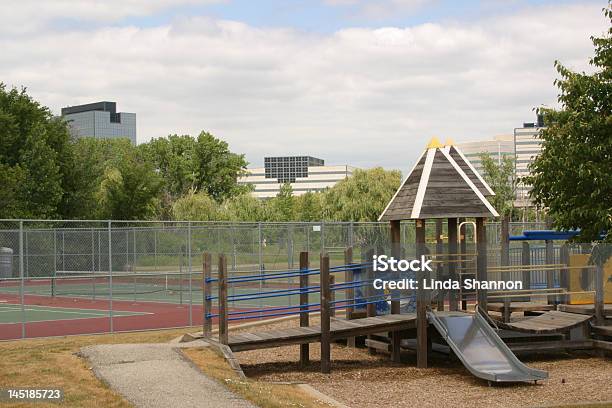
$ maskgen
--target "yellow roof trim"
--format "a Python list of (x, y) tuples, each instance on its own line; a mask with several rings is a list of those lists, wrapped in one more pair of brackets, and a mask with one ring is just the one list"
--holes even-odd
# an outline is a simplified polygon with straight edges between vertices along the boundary
[(432, 138), (427, 146), (428, 149), (435, 148), (439, 148), (443, 147), (443, 146), (437, 137), (432, 137)]

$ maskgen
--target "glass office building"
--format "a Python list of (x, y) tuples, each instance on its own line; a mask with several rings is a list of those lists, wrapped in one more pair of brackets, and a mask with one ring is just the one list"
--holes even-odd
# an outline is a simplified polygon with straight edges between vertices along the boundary
[(136, 113), (116, 112), (116, 102), (103, 101), (99, 102), (62, 108), (62, 117), (69, 123), (71, 134), (76, 137), (113, 138), (129, 138), (133, 144), (136, 144)]

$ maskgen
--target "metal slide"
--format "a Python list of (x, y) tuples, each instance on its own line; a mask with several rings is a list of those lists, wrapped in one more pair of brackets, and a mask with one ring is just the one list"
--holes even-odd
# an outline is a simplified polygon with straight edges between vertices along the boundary
[(463, 313), (449, 313), (437, 314), (432, 311), (428, 311), (428, 319), (436, 328), (467, 369), (475, 376), (493, 382), (522, 382), (542, 380), (548, 378), (548, 372), (531, 368), (522, 363), (507, 346), (484, 318), (478, 313), (471, 315)]

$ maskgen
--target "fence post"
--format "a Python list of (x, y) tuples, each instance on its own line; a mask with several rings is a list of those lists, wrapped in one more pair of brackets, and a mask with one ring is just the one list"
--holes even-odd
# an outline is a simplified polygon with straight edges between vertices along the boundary
[(25, 288), (24, 279), (24, 240), (23, 221), (19, 221), (19, 263), (20, 285), (20, 292), (21, 314), (21, 337), (25, 338), (26, 334), (25, 329), (25, 323), (26, 319), (25, 310), (25, 299), (24, 292)]
[(227, 261), (224, 254), (219, 254), (218, 275), (218, 286), (219, 330), (219, 340), (221, 344), (228, 345), (228, 327), (227, 294)]
[[(308, 290), (309, 282), (309, 277), (306, 272), (309, 268), (309, 252), (304, 251), (300, 253), (300, 257), (299, 261), (300, 273), (299, 281), (300, 285), (300, 327), (309, 327), (309, 314), (308, 310), (309, 296)], [(309, 363), (309, 344), (300, 344), (300, 367), (305, 368)]]
[[(500, 266), (510, 266), (510, 256), (509, 251), (510, 247), (509, 236), (509, 215), (503, 215), (501, 222), (501, 241)], [(509, 297), (504, 297), (503, 300), (503, 318), (502, 316), (504, 322), (509, 322), (511, 314), (511, 302)], [(509, 273), (507, 272), (502, 272), (505, 276), (500, 276), (500, 280), (506, 281), (510, 280), (508, 279)]]
[(113, 333), (113, 282), (112, 278), (113, 276), (112, 269), (113, 271), (112, 258), (112, 221), (109, 220), (107, 223), (108, 233), (108, 255), (109, 277), (109, 305), (110, 327), (110, 332)]
[[(436, 257), (434, 258), (437, 262), (436, 267), (436, 278), (441, 281), (444, 274), (444, 265), (441, 260), (444, 259), (440, 256), (443, 252), (443, 226), (442, 219), (437, 219), (435, 224), (436, 240)], [(445, 290), (439, 290), (437, 295), (436, 304), (436, 309), (439, 311), (444, 311)]]
[[(568, 270), (569, 264), (569, 249), (567, 244), (563, 244), (560, 248), (560, 262), (558, 263), (565, 265), (565, 267), (561, 268), (559, 274), (559, 279), (560, 287), (568, 290), (569, 286), (569, 268)], [(569, 300), (569, 295), (562, 295), (560, 298), (560, 303), (567, 304)]]
[(204, 317), (203, 330), (203, 337), (210, 338), (212, 331), (212, 318), (210, 315), (212, 314), (211, 285), (210, 278), (211, 280), (212, 258), (211, 253), (205, 252), (203, 255), (203, 310)]
[(193, 327), (193, 304), (192, 279), (193, 275), (192, 266), (191, 240), (192, 236), (191, 226), (191, 222), (188, 222), (188, 235), (187, 250), (188, 262), (187, 266), (188, 266), (189, 279), (188, 283), (189, 293), (189, 325)]
[[(401, 259), (401, 224), (399, 220), (391, 220), (390, 226), (391, 255), (396, 259)], [(398, 363), (401, 361), (400, 346), (401, 337), (399, 331), (394, 331), (390, 333), (391, 340), (391, 360)], [(391, 314), (400, 314), (400, 295), (398, 290), (393, 290), (391, 293)], [(393, 273), (394, 278), (399, 280), (399, 272)], [(371, 258), (367, 262), (372, 262)]]
[(320, 291), (321, 325), (321, 372), (328, 375), (331, 371), (330, 350), (331, 335), (330, 337), (330, 292), (329, 257), (327, 254), (322, 252), (320, 258)]

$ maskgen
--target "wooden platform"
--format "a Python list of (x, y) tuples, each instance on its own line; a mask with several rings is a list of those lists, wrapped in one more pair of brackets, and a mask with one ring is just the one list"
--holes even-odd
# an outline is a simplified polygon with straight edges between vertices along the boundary
[[(593, 315), (595, 314), (594, 305), (592, 304), (582, 305), (578, 305), (560, 304), (557, 309), (564, 312), (580, 314)], [(604, 316), (607, 318), (612, 318), (612, 305), (606, 304), (604, 307)]]
[[(556, 306), (552, 305), (534, 302), (511, 302), (510, 305), (510, 312), (520, 312), (543, 311), (549, 311), (556, 310)], [(504, 311), (504, 303), (487, 303), (487, 310), (492, 311), (503, 313)]]
[(607, 337), (612, 337), (612, 326), (592, 326), (592, 332), (595, 334)]
[(573, 328), (578, 326), (592, 319), (592, 316), (579, 314), (556, 311), (550, 311), (541, 315), (516, 322), (510, 323), (498, 323), (499, 326), (507, 329), (530, 333), (535, 333), (539, 334), (546, 333), (555, 333), (568, 331)]
[[(256, 349), (269, 348), (297, 344), (306, 344), (320, 341), (321, 335), (321, 326), (311, 326), (309, 327), (296, 327), (267, 331), (230, 333), (228, 340), (228, 345), (232, 351), (242, 351)], [(416, 314), (398, 314), (349, 320), (335, 319), (331, 321), (330, 330), (331, 340), (360, 336), (388, 331), (411, 329), (416, 327)]]

